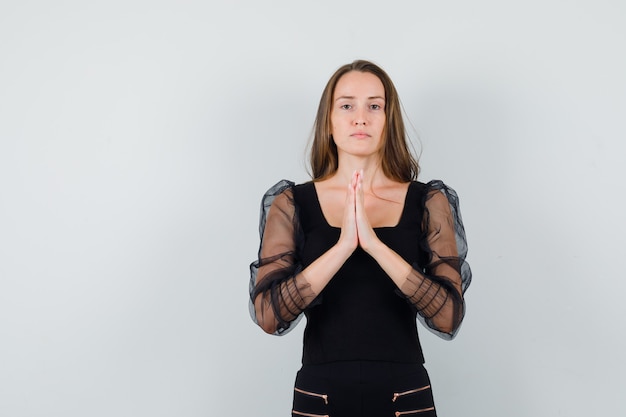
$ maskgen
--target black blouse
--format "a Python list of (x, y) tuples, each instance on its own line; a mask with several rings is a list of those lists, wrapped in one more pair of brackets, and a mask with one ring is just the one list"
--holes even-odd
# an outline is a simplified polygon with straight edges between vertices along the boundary
[[(467, 246), (456, 193), (440, 181), (412, 182), (408, 189), (399, 223), (395, 226), (374, 228), (379, 239), (414, 267), (404, 286), (398, 288), (371, 256), (358, 247), (319, 295), (314, 293), (300, 272), (334, 245), (339, 240), (340, 228), (330, 226), (324, 218), (314, 184), (310, 182), (299, 185), (283, 180), (270, 189), (263, 198), (260, 227), (261, 242), (258, 260), (251, 264), (250, 311), (254, 321), (273, 319), (276, 323), (276, 334), (284, 334), (300, 320), (303, 312), (307, 319), (304, 337), (303, 363), (321, 363), (339, 360), (381, 360), (397, 362), (423, 362), (416, 324), (416, 316), (431, 330), (447, 340), (456, 335), (465, 311), (463, 295), (471, 280), (471, 270), (465, 260)], [(445, 333), (434, 324), (433, 319), (446, 303), (452, 303), (454, 310), (454, 328)], [(253, 302), (260, 295), (266, 308), (260, 314), (274, 317), (258, 317)]]

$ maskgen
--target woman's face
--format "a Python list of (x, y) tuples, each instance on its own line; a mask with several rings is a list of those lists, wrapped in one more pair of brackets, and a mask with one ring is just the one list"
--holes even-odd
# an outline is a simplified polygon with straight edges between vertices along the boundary
[(385, 92), (383, 84), (376, 75), (366, 72), (351, 71), (342, 76), (337, 83), (333, 96), (331, 115), (331, 132), (340, 157), (344, 153), (356, 156), (369, 156), (378, 154), (383, 142), (382, 136), (385, 125)]

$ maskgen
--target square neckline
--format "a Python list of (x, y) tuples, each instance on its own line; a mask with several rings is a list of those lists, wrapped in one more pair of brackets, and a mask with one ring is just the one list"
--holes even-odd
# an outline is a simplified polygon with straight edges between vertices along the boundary
[[(372, 227), (373, 230), (390, 230), (398, 228), (404, 221), (407, 209), (407, 205), (409, 201), (409, 195), (414, 187), (415, 181), (410, 181), (405, 194), (402, 210), (398, 221), (396, 225), (390, 226), (384, 226)], [(341, 227), (331, 225), (328, 221), (324, 213), (320, 202), (319, 197), (316, 186), (314, 181), (311, 181), (310, 183), (313, 190), (315, 203), (316, 203), (316, 208), (320, 217), (325, 225), (330, 228), (333, 229), (341, 230)]]

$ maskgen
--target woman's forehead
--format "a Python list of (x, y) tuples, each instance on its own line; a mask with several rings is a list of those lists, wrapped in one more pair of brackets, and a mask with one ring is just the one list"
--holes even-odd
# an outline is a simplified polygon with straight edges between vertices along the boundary
[(338, 81), (335, 87), (334, 96), (335, 100), (342, 97), (349, 98), (365, 97), (370, 98), (385, 98), (385, 90), (382, 81), (374, 74), (367, 72), (352, 71), (343, 75)]

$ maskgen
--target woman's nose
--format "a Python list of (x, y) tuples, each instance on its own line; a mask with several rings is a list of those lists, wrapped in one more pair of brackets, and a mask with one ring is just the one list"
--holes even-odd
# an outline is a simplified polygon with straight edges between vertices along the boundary
[(365, 125), (366, 123), (366, 117), (363, 110), (357, 110), (355, 113), (354, 124), (357, 125)]

